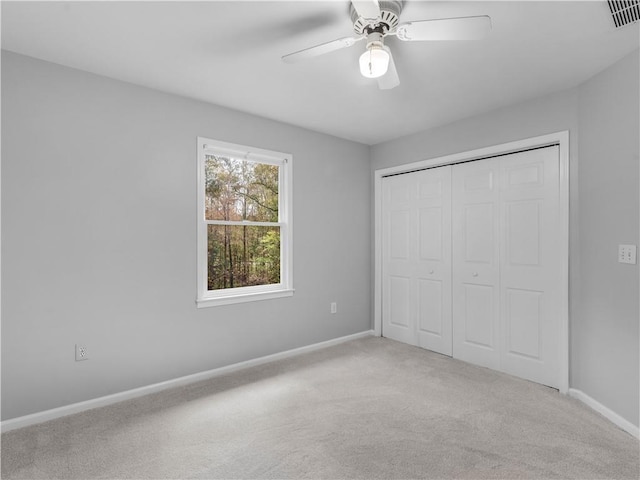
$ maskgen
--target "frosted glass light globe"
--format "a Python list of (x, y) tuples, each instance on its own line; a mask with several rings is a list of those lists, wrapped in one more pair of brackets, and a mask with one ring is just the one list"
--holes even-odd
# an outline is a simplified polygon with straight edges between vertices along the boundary
[(360, 57), (359, 61), (361, 74), (365, 77), (370, 78), (377, 78), (383, 75), (387, 72), (390, 57), (389, 53), (380, 46), (376, 45), (371, 45)]

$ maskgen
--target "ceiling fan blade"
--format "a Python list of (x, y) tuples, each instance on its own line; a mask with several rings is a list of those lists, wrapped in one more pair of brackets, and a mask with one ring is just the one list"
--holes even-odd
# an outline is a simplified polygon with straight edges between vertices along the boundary
[(452, 40), (472, 40), (484, 38), (491, 29), (491, 20), (489, 16), (474, 16), (470, 17), (462, 17), (442, 19), (427, 20), (410, 22), (398, 26), (396, 34), (399, 39), (405, 41), (429, 41)]
[(382, 76), (378, 78), (378, 87), (382, 90), (386, 90), (394, 88), (400, 84), (399, 78), (391, 52), (387, 46), (382, 47), (390, 54), (389, 63), (387, 72)]
[(359, 16), (366, 19), (370, 19), (374, 20), (378, 18), (381, 14), (379, 5), (378, 0), (352, 0), (352, 4)]
[(315, 57), (340, 49), (349, 47), (353, 45), (364, 38), (363, 36), (361, 37), (346, 37), (311, 47), (283, 56), (282, 59), (285, 63), (293, 63)]

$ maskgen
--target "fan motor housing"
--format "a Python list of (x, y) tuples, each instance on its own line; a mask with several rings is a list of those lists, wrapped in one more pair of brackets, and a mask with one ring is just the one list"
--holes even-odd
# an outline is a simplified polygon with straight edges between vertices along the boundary
[(394, 32), (399, 23), (399, 17), (403, 7), (403, 0), (381, 0), (379, 3), (381, 14), (380, 19), (373, 22), (369, 19), (365, 19), (359, 16), (352, 4), (350, 11), (355, 33), (359, 35), (367, 34), (369, 30), (385, 30), (385, 32)]

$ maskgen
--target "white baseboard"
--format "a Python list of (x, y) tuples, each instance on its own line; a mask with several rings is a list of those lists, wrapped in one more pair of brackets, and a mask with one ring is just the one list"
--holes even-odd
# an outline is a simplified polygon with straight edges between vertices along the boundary
[(568, 390), (568, 395), (582, 402), (609, 420), (617, 426), (640, 440), (640, 431), (639, 427), (633, 424), (580, 390), (571, 388)]
[(205, 380), (233, 372), (322, 349), (349, 341), (374, 335), (373, 329), (366, 331), (274, 354), (182, 377), (97, 398), (7, 420), (0, 422), (0, 430), (4, 432), (36, 424), (69, 415), (139, 397), (164, 390)]

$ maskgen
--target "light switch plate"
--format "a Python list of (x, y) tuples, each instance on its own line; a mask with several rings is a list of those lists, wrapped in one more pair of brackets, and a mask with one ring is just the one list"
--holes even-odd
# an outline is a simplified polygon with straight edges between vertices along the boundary
[(637, 249), (636, 245), (619, 245), (618, 261), (621, 263), (636, 264)]

